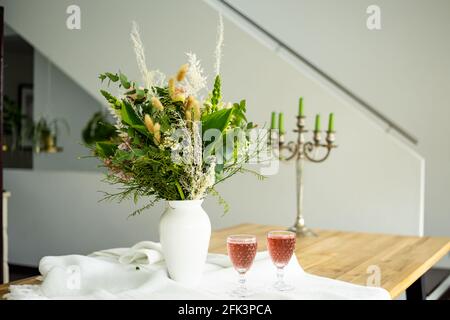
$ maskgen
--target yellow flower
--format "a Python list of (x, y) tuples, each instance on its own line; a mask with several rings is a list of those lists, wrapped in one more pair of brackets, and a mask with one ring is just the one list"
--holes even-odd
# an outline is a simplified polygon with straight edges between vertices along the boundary
[(194, 106), (194, 121), (200, 121), (201, 116), (201, 112), (199, 104), (196, 102)]
[(168, 81), (168, 87), (169, 95), (172, 97), (174, 95), (175, 91), (175, 80), (174, 78), (170, 78)]
[(173, 102), (183, 102), (184, 104), (185, 98), (184, 88), (179, 88), (175, 87), (175, 80), (174, 78), (170, 78), (168, 82), (168, 88), (169, 94)]
[(187, 73), (189, 68), (189, 64), (183, 64), (180, 68), (177, 74), (176, 78), (178, 82), (179, 82), (183, 81)]
[(158, 98), (154, 97), (151, 98), (151, 102), (153, 106), (153, 108), (154, 106), (157, 110), (162, 111), (164, 108), (162, 104)]
[(183, 104), (185, 100), (185, 96), (184, 93), (178, 93), (172, 96), (172, 101), (177, 102), (183, 102)]
[[(189, 114), (192, 110), (193, 112), (194, 121), (199, 121), (201, 116), (201, 110), (198, 101), (193, 96), (189, 96), (185, 107), (186, 113), (189, 111)], [(191, 117), (189, 117), (189, 120), (191, 120)]]
[(152, 120), (150, 116), (151, 115), (145, 114), (144, 118), (144, 122), (146, 127), (150, 133), (153, 133), (154, 131), (154, 125)]
[(192, 119), (192, 113), (190, 109), (187, 109), (185, 112), (185, 117), (187, 122), (190, 122)]
[(159, 144), (161, 139), (160, 126), (159, 122), (158, 124), (157, 122), (154, 126), (154, 140), (156, 144)]
[(185, 106), (186, 110), (188, 110), (192, 109), (193, 105), (194, 107), (195, 102), (196, 102), (194, 97), (193, 96), (189, 96), (187, 100), (186, 107)]

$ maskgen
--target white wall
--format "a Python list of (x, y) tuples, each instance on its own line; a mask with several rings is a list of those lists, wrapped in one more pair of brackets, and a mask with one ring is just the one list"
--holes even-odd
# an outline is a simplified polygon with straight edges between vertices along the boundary
[[(246, 0), (229, 0), (230, 3), (270, 31), (304, 56), (418, 138), (419, 144), (414, 148), (426, 159), (425, 222), (425, 235), (450, 236), (450, 200), (447, 195), (450, 188), (450, 144), (445, 141), (450, 134), (448, 122), (450, 115), (450, 103), (448, 97), (450, 89), (450, 43), (446, 40), (450, 31), (450, 2), (446, 0), (423, 1), (419, 0), (379, 0), (375, 2), (370, 0), (349, 0), (343, 1), (321, 0), (287, 0), (281, 1), (267, 0), (250, 1)], [(366, 28), (367, 6), (377, 4), (381, 10), (382, 29), (378, 31), (370, 31)], [(450, 268), (450, 258), (446, 263)]]
[[(293, 129), (298, 95), (305, 95), (308, 126), (312, 125), (312, 113), (320, 112), (324, 115), (331, 111), (335, 112), (339, 146), (325, 164), (306, 166), (305, 214), (308, 223), (314, 227), (410, 234), (421, 234), (423, 161), (412, 150), (385, 132), (365, 115), (352, 107), (294, 68), (275, 53), (226, 19), (224, 57), (222, 68), (225, 98), (232, 101), (246, 98), (250, 118), (264, 124), (272, 110), (285, 111), (288, 129)], [(197, 1), (135, 1), (134, 5), (148, 10), (129, 10), (129, 4), (121, 1), (48, 1), (32, 2), (4, 0), (0, 3), (6, 6), (6, 21), (84, 89), (96, 98), (99, 87), (97, 76), (99, 72), (119, 69), (137, 79), (137, 69), (128, 36), (131, 19), (140, 22), (150, 64), (169, 74), (175, 71), (185, 61), (184, 52), (192, 50), (198, 54), (208, 72), (212, 70), (217, 18), (217, 13), (205, 3)], [(11, 243), (13, 262), (34, 263), (42, 255), (69, 252), (88, 252), (99, 247), (126, 245), (138, 239), (155, 238), (155, 226), (157, 218), (150, 218), (145, 215), (129, 222), (125, 221), (126, 211), (120, 206), (111, 206), (106, 210), (114, 213), (107, 219), (101, 206), (96, 203), (92, 190), (101, 187), (93, 182), (100, 178), (97, 174), (50, 171), (21, 172), (12, 170), (5, 173), (5, 187), (12, 190), (10, 233), (16, 235)], [(252, 176), (241, 176), (219, 187), (231, 206), (231, 211), (224, 218), (214, 200), (208, 199), (206, 207), (215, 228), (243, 222), (252, 222), (291, 225), (295, 215), (295, 192), (294, 169), (292, 165), (283, 164), (278, 174), (261, 183)], [(65, 28), (65, 7), (77, 2), (82, 10), (82, 30), (70, 31)], [(33, 225), (23, 223), (29, 219), (40, 220), (40, 233), (32, 232)], [(162, 211), (160, 206), (148, 211), (155, 217)], [(197, 23), (188, 23), (178, 18), (180, 13)], [(53, 182), (54, 187), (39, 188), (46, 181)], [(99, 21), (98, 17), (103, 16), (108, 5), (108, 18)], [(75, 237), (84, 238), (75, 242)], [(169, 20), (173, 28), (166, 25)]]

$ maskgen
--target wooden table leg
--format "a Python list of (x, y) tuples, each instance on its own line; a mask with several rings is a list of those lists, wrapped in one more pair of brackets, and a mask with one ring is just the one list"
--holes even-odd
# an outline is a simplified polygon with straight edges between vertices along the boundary
[(413, 283), (410, 287), (406, 289), (406, 299), (409, 300), (425, 300), (426, 296), (424, 287), (424, 283), (423, 276), (422, 276)]

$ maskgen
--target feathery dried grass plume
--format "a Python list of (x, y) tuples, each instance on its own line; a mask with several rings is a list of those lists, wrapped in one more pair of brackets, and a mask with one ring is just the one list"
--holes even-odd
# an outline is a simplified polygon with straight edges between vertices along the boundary
[(197, 101), (194, 106), (194, 121), (200, 121), (201, 119), (201, 112), (200, 107)]
[(168, 91), (170, 96), (171, 96), (172, 98), (175, 93), (175, 80), (174, 78), (170, 78), (168, 81)]
[(186, 107), (185, 105), (186, 110), (191, 110), (194, 105), (195, 101), (195, 100), (194, 96), (190, 95), (187, 100)]
[(189, 67), (184, 84), (184, 87), (186, 91), (186, 95), (197, 96), (200, 91), (206, 87), (207, 83), (207, 78), (204, 74), (203, 68), (201, 66), (200, 61), (194, 53), (186, 53), (188, 59)]
[(155, 86), (159, 87), (163, 87), (165, 85), (166, 79), (166, 75), (162, 72), (159, 70), (153, 70), (150, 72), (151, 76), (151, 83)]
[(185, 89), (184, 87), (176, 86), (175, 78), (170, 78), (168, 82), (168, 90), (170, 98), (175, 102), (183, 102), (184, 104), (186, 97), (185, 93)]
[(150, 89), (153, 85), (153, 74), (149, 71), (147, 67), (145, 53), (144, 46), (141, 39), (137, 23), (134, 20), (132, 23), (132, 30), (130, 34), (131, 41), (132, 41), (137, 62), (139, 70), (146, 87)]
[(189, 68), (189, 64), (183, 64), (180, 68), (177, 74), (177, 81), (180, 82), (184, 80)]
[(157, 97), (153, 96), (151, 99), (152, 106), (158, 110), (163, 112), (164, 108), (161, 102)]
[(219, 21), (217, 29), (217, 38), (215, 52), (215, 63), (214, 67), (215, 75), (218, 75), (220, 72), (221, 63), (222, 51), (224, 36), (224, 30), (223, 19), (222, 15), (219, 15)]
[(147, 129), (150, 133), (153, 133), (154, 131), (154, 124), (152, 119), (151, 119), (150, 115), (146, 114), (145, 114), (144, 118), (144, 122)]
[(161, 127), (159, 123), (155, 123), (154, 126), (153, 130), (154, 140), (156, 144), (159, 144), (161, 140), (161, 133), (160, 129)]
[(185, 112), (185, 116), (188, 128), (190, 125), (191, 120), (192, 122), (192, 110), (190, 109), (186, 109)]

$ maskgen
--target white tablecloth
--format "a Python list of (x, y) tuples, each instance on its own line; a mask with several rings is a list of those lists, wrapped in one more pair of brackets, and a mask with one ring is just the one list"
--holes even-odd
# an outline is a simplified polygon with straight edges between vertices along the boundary
[[(54, 257), (45, 257), (41, 260), (39, 268), (44, 280), (41, 285), (28, 285), (10, 286), (10, 292), (5, 298), (12, 299), (190, 299), (233, 299), (228, 293), (237, 286), (237, 274), (226, 255), (210, 254), (206, 265), (201, 283), (195, 288), (183, 286), (169, 278), (162, 256), (157, 259), (154, 252), (146, 251), (135, 259), (123, 259), (124, 255), (130, 257), (130, 251), (126, 249), (113, 249), (99, 252), (91, 256), (73, 255)], [(295, 286), (294, 290), (286, 292), (275, 291), (271, 286), (276, 277), (276, 270), (266, 251), (257, 254), (254, 264), (247, 275), (248, 287), (255, 293), (248, 299), (390, 299), (389, 293), (381, 288), (359, 286), (344, 282), (312, 275), (305, 272), (298, 263), (295, 255), (285, 269), (285, 281)], [(151, 263), (145, 263), (143, 256), (148, 256)]]

